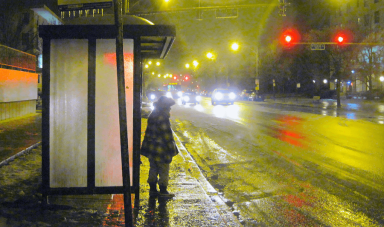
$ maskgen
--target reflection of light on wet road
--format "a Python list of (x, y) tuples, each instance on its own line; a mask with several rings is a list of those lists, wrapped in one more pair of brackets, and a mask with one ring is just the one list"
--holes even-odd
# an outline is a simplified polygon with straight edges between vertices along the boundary
[(384, 113), (384, 105), (378, 105), (378, 112), (380, 113)]
[(348, 119), (356, 119), (355, 113), (347, 113), (346, 116)]
[(300, 142), (306, 138), (300, 133), (300, 129), (299, 129), (303, 120), (301, 118), (293, 116), (284, 116), (275, 120), (280, 123), (279, 124), (279, 129), (275, 130), (276, 135), (272, 135), (280, 140), (289, 143), (295, 146), (301, 147), (304, 145)]
[(195, 104), (194, 109), (200, 112), (203, 112), (204, 110), (203, 106), (199, 104), (197, 105), (196, 106)]
[(220, 118), (229, 117), (227, 118), (238, 119), (239, 117), (239, 109), (240, 109), (238, 105), (233, 105), (225, 106), (217, 105), (219, 106), (215, 106), (212, 111), (215, 116)]
[(323, 110), (321, 111), (322, 115), (326, 116), (327, 115), (327, 111), (325, 110)]
[(360, 106), (360, 105), (353, 103), (347, 103), (347, 108), (355, 110), (358, 110)]
[(193, 143), (192, 141), (198, 141), (199, 144), (205, 144), (205, 149), (202, 154), (201, 152), (201, 157), (205, 157), (205, 160), (210, 164), (219, 164), (230, 163), (236, 161), (242, 161), (241, 157), (236, 157), (223, 148), (213, 140), (210, 138), (205, 134), (199, 134), (195, 136), (187, 131), (183, 131), (183, 136), (184, 136), (191, 139), (189, 140)]

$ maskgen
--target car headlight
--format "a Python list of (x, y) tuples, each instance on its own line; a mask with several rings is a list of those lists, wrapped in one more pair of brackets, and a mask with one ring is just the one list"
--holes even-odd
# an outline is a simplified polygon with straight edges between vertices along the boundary
[(183, 99), (186, 103), (187, 102), (191, 99), (187, 96), (184, 96)]
[(232, 100), (236, 98), (236, 94), (232, 92), (229, 94), (230, 99), (232, 99)]
[(219, 92), (215, 94), (215, 98), (218, 100), (221, 100), (223, 98), (223, 94)]
[(150, 97), (151, 100), (153, 100), (157, 97), (153, 94), (151, 94)]
[(166, 97), (170, 98), (174, 98), (172, 96), (172, 93), (171, 92), (167, 92), (166, 95)]
[(196, 101), (201, 101), (201, 96), (196, 96)]

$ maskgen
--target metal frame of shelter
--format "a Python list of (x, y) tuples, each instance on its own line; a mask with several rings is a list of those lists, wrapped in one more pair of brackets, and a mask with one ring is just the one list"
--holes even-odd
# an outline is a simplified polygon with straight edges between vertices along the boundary
[[(45, 25), (39, 27), (39, 32), (40, 36), (43, 40), (43, 67), (42, 74), (43, 78), (42, 85), (43, 90), (42, 95), (43, 106), (42, 117), (42, 188), (43, 198), (47, 199), (49, 195), (69, 195), (92, 194), (124, 194), (124, 186), (99, 187), (95, 186), (95, 94), (96, 50), (96, 39), (115, 39), (118, 32), (115, 25)], [(87, 187), (50, 188), (50, 183), (50, 81), (51, 39), (88, 39), (88, 110), (87, 114), (88, 118), (87, 125)], [(134, 43), (133, 72), (133, 150), (133, 184), (131, 187), (131, 191), (138, 195), (139, 189), (141, 128), (142, 75), (142, 60), (148, 58), (154, 59), (159, 58), (165, 58), (175, 40), (176, 30), (174, 26), (166, 25), (124, 25), (123, 39), (133, 39)]]

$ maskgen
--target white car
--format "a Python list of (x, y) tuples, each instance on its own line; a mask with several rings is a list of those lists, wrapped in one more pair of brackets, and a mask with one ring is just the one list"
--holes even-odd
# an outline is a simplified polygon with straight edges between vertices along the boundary
[(212, 92), (211, 99), (212, 105), (215, 105), (219, 103), (227, 103), (233, 105), (236, 98), (236, 94), (233, 92), (227, 89), (216, 89)]

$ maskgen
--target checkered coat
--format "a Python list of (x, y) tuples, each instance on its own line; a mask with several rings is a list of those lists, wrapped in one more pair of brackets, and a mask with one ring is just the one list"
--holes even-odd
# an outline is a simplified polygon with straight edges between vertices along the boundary
[(171, 128), (170, 119), (169, 121), (170, 116), (169, 112), (163, 111), (163, 109), (156, 109), (149, 115), (148, 123), (144, 138), (141, 149), (141, 155), (154, 160), (158, 162), (165, 163), (171, 163), (173, 157), (178, 154), (178, 150), (175, 144), (173, 133)]

